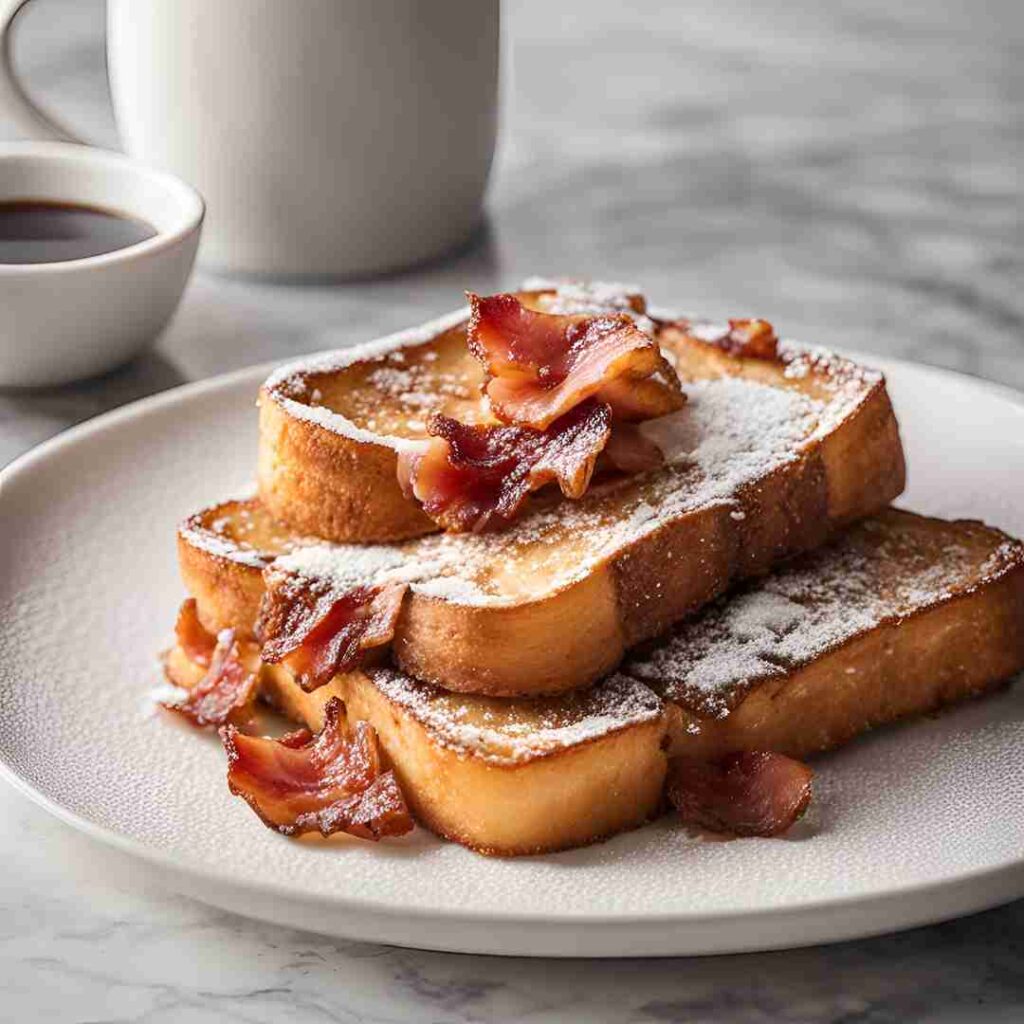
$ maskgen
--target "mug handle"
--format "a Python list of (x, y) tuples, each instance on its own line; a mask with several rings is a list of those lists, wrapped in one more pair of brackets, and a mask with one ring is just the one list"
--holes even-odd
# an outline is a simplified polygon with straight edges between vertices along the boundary
[(0, 0), (0, 113), (10, 119), (18, 129), (32, 139), (80, 143), (85, 144), (85, 140), (65, 127), (36, 104), (25, 91), (14, 69), (13, 60), (13, 27), (18, 15), (31, 0)]

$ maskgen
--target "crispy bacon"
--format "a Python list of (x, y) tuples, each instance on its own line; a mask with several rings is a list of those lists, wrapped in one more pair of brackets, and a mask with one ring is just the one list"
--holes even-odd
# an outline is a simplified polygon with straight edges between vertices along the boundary
[(368, 723), (359, 720), (350, 728), (346, 722), (342, 700), (333, 696), (326, 706), (324, 728), (315, 737), (305, 729), (277, 739), (244, 735), (230, 724), (220, 731), (228, 757), (228, 787), (233, 794), (242, 797), (268, 827), (290, 837), (318, 830), (325, 837), (340, 831), (369, 840), (406, 834), (414, 825), (397, 782), (391, 770), (384, 770), (376, 732)]
[(241, 659), (239, 646), (232, 630), (224, 630), (218, 638), (207, 673), (180, 702), (162, 702), (163, 706), (184, 716), (197, 727), (247, 724), (253, 718), (258, 676), (246, 668)]
[(216, 637), (205, 629), (199, 620), (196, 600), (189, 597), (181, 604), (175, 626), (175, 631), (177, 642), (189, 659), (196, 664), (205, 667), (210, 665), (217, 642)]
[(811, 798), (812, 769), (801, 762), (775, 752), (755, 751), (734, 753), (716, 762), (677, 757), (671, 762), (666, 792), (685, 824), (713, 832), (738, 836), (775, 836), (785, 831), (803, 815)]
[(578, 499), (587, 489), (596, 461), (611, 433), (611, 416), (609, 407), (591, 398), (565, 414), (543, 431), (514, 426), (465, 424), (440, 415), (433, 416), (427, 429), (433, 436), (423, 451), (412, 455), (400, 454), (399, 477), (437, 523), (452, 531), (480, 530), (505, 524), (516, 515), (527, 494), (555, 481), (565, 496)]
[(365, 585), (340, 593), (326, 581), (313, 581), (271, 568), (265, 571), (266, 590), (262, 602), (256, 631), (262, 642), (261, 658), (268, 663), (284, 663), (304, 691), (310, 692), (325, 684), (335, 675), (351, 670), (363, 661), (367, 651), (391, 642), (407, 584)]
[(486, 369), (485, 392), (495, 415), (504, 422), (542, 430), (591, 395), (609, 406), (617, 419), (639, 420), (664, 415), (681, 407), (685, 399), (675, 372), (661, 354), (658, 343), (640, 330), (626, 313), (557, 315), (527, 310), (512, 293), (483, 297), (468, 293), (472, 311), (468, 332), (470, 349)]

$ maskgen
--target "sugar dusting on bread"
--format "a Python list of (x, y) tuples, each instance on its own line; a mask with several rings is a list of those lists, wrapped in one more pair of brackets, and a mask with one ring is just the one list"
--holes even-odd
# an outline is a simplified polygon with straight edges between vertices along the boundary
[(633, 301), (643, 296), (643, 289), (637, 284), (606, 281), (595, 281), (567, 278), (552, 278), (541, 276), (531, 276), (523, 281), (519, 289), (523, 292), (551, 292), (555, 302), (587, 304), (587, 311), (606, 311), (610, 309), (626, 310), (632, 306)]
[(358, 362), (363, 362), (396, 353), (400, 350), (413, 348), (430, 343), (446, 331), (466, 322), (469, 316), (469, 307), (463, 307), (415, 327), (400, 331), (376, 340), (342, 349), (320, 353), (284, 364), (272, 372), (262, 386), (269, 391), (287, 390), (295, 384), (296, 378), (308, 375), (332, 373)]
[(640, 330), (653, 337), (656, 330), (654, 322), (644, 314), (637, 311), (634, 304), (643, 304), (643, 290), (637, 285), (623, 283), (530, 277), (520, 286), (522, 292), (539, 292), (538, 307), (545, 312), (561, 315), (600, 314), (614, 313), (629, 316)]
[(263, 570), (275, 557), (312, 541), (292, 534), (271, 519), (257, 498), (246, 497), (226, 501), (188, 517), (178, 528), (179, 537), (190, 545), (210, 555), (244, 566)]
[(179, 527), (179, 535), (191, 545), (211, 555), (242, 565), (263, 570), (273, 560), (273, 556), (247, 545), (243, 542), (225, 536), (216, 529), (187, 523)]
[[(435, 534), (399, 545), (319, 545), (304, 547), (277, 560), (279, 568), (309, 577), (325, 576), (354, 585), (360, 572), (366, 571), (366, 581), (385, 582), (397, 571), (420, 594), (459, 603), (481, 605), (513, 604), (541, 597), (580, 579), (670, 519), (698, 507), (731, 502), (739, 488), (800, 455), (802, 447), (815, 434), (828, 411), (825, 404), (796, 392), (731, 377), (687, 384), (689, 401), (682, 411), (644, 425), (665, 453), (667, 465), (653, 475), (593, 488), (581, 500), (553, 502), (523, 516), (504, 532), (482, 535)], [(518, 568), (514, 579), (504, 570), (514, 563)]]
[(802, 557), (729, 598), (722, 599), (678, 627), (651, 651), (631, 657), (623, 670), (700, 715), (726, 716), (754, 686), (809, 664), (858, 635), (941, 602), (1024, 562), (1024, 548), (1016, 541), (1002, 541), (995, 531), (970, 523), (944, 524), (939, 532), (932, 521), (893, 511), (855, 526), (832, 544)]
[(407, 545), (335, 545), (320, 543), (303, 547), (290, 554), (279, 557), (273, 563), (276, 570), (297, 574), (312, 580), (327, 582), (340, 594), (360, 585), (377, 586), (392, 583), (413, 583), (430, 579), (446, 571), (448, 564), (444, 558), (429, 558), (410, 551)]
[(662, 701), (643, 683), (617, 674), (589, 688), (559, 697), (512, 701), (454, 693), (420, 682), (393, 669), (371, 669), (368, 673), (378, 690), (429, 730), (435, 743), (460, 755), (470, 755), (495, 764), (514, 765), (609, 736), (620, 730), (662, 718)]
[[(339, 372), (357, 363), (379, 363), (381, 372), (396, 371), (396, 364), (404, 363), (405, 353), (433, 343), (448, 330), (465, 325), (469, 316), (469, 308), (462, 308), (421, 325), (371, 342), (308, 357), (283, 365), (273, 372), (263, 384), (262, 393), (277, 403), (292, 416), (361, 443), (382, 445), (397, 450), (408, 449), (416, 443), (405, 436), (379, 433), (371, 423), (360, 425), (321, 402), (322, 394), (314, 401), (313, 394), (319, 390), (310, 382), (318, 377)], [(398, 395), (403, 387), (410, 392), (422, 396), (410, 381), (407, 385), (403, 376), (397, 374), (393, 382), (381, 377), (381, 386), (387, 389), (394, 388)], [(432, 353), (423, 353), (425, 359)]]

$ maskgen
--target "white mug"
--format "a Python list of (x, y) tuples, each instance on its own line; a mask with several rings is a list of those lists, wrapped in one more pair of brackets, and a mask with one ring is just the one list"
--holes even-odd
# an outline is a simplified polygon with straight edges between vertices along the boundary
[[(495, 140), (498, 60), (499, 0), (108, 0), (108, 63), (115, 114), (124, 147), (131, 156), (182, 176), (205, 196), (208, 212), (200, 258), (204, 264), (235, 272), (280, 275), (353, 276), (396, 269), (437, 256), (465, 241), (478, 224)], [(0, 110), (34, 138), (79, 140), (27, 97), (12, 68), (10, 31), (17, 12), (30, 0), (0, 0)]]

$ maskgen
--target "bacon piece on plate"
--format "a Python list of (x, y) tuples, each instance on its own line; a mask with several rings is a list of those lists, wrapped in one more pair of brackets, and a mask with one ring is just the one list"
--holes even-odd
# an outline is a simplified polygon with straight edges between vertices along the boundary
[(671, 762), (666, 792), (685, 824), (712, 832), (740, 836), (775, 836), (785, 831), (803, 815), (811, 798), (812, 770), (804, 763), (775, 752), (754, 751), (735, 753), (715, 762), (678, 757)]
[(210, 665), (217, 642), (216, 637), (204, 628), (198, 618), (196, 599), (190, 598), (184, 601), (180, 607), (175, 626), (175, 631), (177, 642), (189, 659), (196, 664), (205, 667)]
[(341, 593), (328, 582), (282, 572), (271, 566), (264, 574), (266, 586), (256, 630), (262, 642), (261, 658), (268, 663), (283, 663), (293, 674), (304, 691), (310, 692), (325, 684), (337, 674), (346, 672), (361, 664), (367, 652), (391, 642), (407, 584), (360, 585)]
[(610, 406), (616, 419), (639, 420), (660, 416), (679, 409), (686, 400), (674, 371), (662, 355), (657, 342), (638, 328), (627, 314), (549, 314), (526, 309), (512, 293), (483, 297), (468, 293), (472, 309), (468, 332), (470, 349), (486, 370), (485, 392), (495, 415), (502, 421), (542, 430), (591, 395)]
[(244, 735), (230, 725), (220, 731), (228, 757), (228, 787), (234, 795), (241, 796), (268, 827), (289, 836), (318, 831), (325, 837), (340, 831), (369, 840), (405, 834), (413, 828), (413, 822), (393, 772), (384, 770), (376, 732), (367, 722), (359, 721), (349, 728), (341, 700), (333, 696), (326, 706), (324, 727), (316, 737), (304, 729), (277, 739)]
[(557, 482), (564, 496), (580, 498), (588, 486), (598, 457), (608, 440), (611, 429), (611, 415), (608, 406), (591, 399), (570, 410), (543, 431), (513, 426), (464, 424), (439, 414), (432, 417), (427, 429), (433, 436), (422, 452), (399, 456), (399, 478), (434, 520), (451, 531), (479, 530), (505, 524), (514, 517), (528, 494), (549, 483)]
[(221, 726), (227, 723), (244, 726), (252, 719), (257, 691), (258, 674), (249, 671), (242, 661), (238, 644), (232, 630), (224, 630), (218, 639), (206, 674), (180, 702), (162, 702), (163, 706), (184, 716), (196, 727)]

